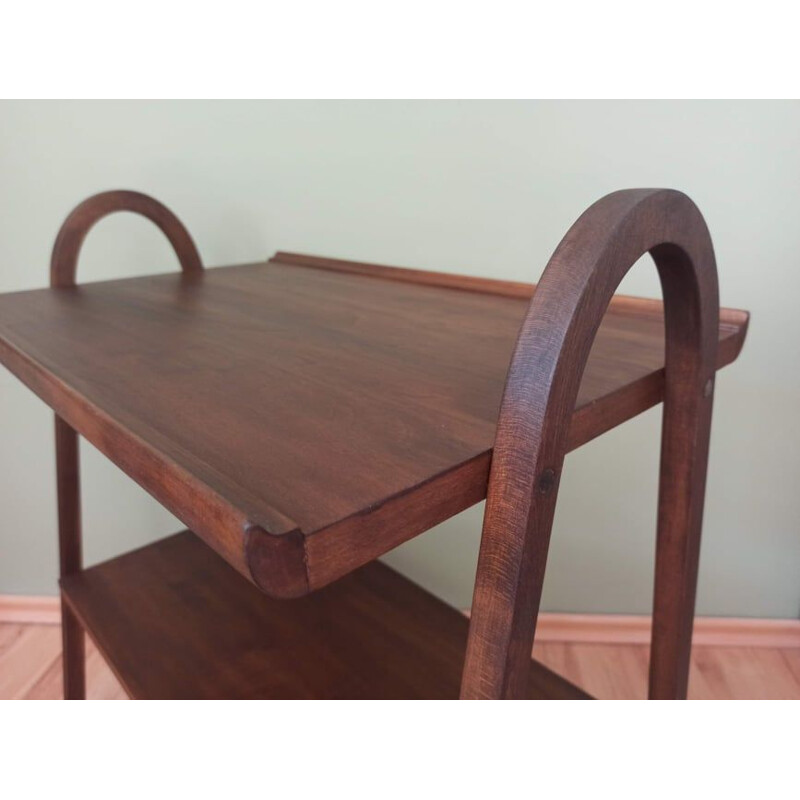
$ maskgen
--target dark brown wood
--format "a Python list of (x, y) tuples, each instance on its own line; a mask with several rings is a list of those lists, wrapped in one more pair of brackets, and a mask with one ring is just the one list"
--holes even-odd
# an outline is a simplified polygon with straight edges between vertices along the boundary
[(270, 263), (276, 263), (349, 273), (388, 280), (462, 290), (528, 300), (532, 297), (535, 284), (524, 283), (407, 268), (351, 261), (280, 251), (270, 259)]
[[(94, 224), (109, 214), (124, 211), (136, 212), (153, 221), (165, 234), (174, 248), (184, 273), (193, 274), (203, 268), (194, 243), (184, 227), (171, 211), (154, 199), (138, 192), (120, 190), (101, 193), (82, 202), (68, 216), (57, 235), (51, 258), (50, 282), (52, 287), (69, 287), (75, 284), (78, 257), (85, 237)], [(55, 430), (60, 563), (61, 578), (80, 572), (82, 568), (82, 543), (79, 471), (79, 446), (77, 432), (56, 413)], [(71, 610), (62, 600), (63, 679), (65, 699), (85, 699), (85, 645), (83, 629)]]
[[(82, 621), (128, 693), (135, 698), (324, 699), (457, 699), (469, 624), (463, 615), (378, 561), (318, 592), (299, 600), (279, 601), (268, 599), (188, 531), (63, 579), (62, 588), (66, 601)], [(530, 663), (526, 696), (533, 698), (585, 699), (589, 695), (535, 661)]]
[[(0, 297), (0, 359), (58, 413), (237, 568), (273, 596), (298, 596), (332, 581), (485, 497), (497, 418), (508, 364), (529, 299), (398, 280), (275, 262), (100, 283)], [(659, 402), (663, 394), (663, 320), (660, 302), (614, 300), (597, 334), (572, 419), (567, 447), (574, 448)], [(719, 367), (734, 359), (744, 338), (747, 314), (733, 311), (720, 326)]]
[[(75, 431), (56, 415), (55, 420), (55, 442), (60, 574), (62, 578), (80, 571), (82, 567), (82, 553), (78, 439)], [(62, 603), (62, 634), (64, 699), (85, 699), (85, 644), (83, 630), (71, 610)]]
[(651, 656), (650, 697), (675, 698), (686, 697), (691, 636), (719, 326), (717, 277), (712, 242), (700, 212), (684, 194), (667, 190), (631, 190), (611, 194), (591, 206), (570, 229), (547, 266), (523, 322), (511, 362), (498, 423), (479, 560), (462, 690), (463, 698), (510, 698), (523, 696), (526, 678), (525, 659), (532, 647), (559, 482), (568, 442), (568, 431), (587, 360), (614, 291), (630, 267), (648, 251), (657, 265), (664, 293), (666, 321), (666, 377), (659, 501), (653, 638)]
[[(585, 696), (574, 687), (529, 660), (558, 485), (565, 453), (665, 399), (650, 696), (685, 697), (715, 369), (735, 360), (745, 338), (748, 314), (718, 308), (713, 249), (701, 215), (684, 194), (661, 190), (637, 190), (612, 194), (586, 211), (563, 240), (537, 286), (279, 253), (269, 263), (204, 271), (187, 230), (164, 206), (137, 192), (110, 192), (89, 199), (68, 216), (54, 247), (50, 289), (0, 297), (0, 359), (56, 411), (66, 695), (84, 696), (82, 626), (86, 626), (134, 697), (451, 697), (457, 695), (468, 628), (463, 617), (379, 563), (356, 568), (483, 498), (489, 491), (461, 697)], [(298, 597), (342, 579), (310, 596), (284, 604), (266, 598), (186, 533), (86, 571), (81, 571), (77, 430), (183, 520), (235, 568), (274, 597)], [(176, 248), (183, 274), (75, 286), (76, 261), (86, 233), (103, 215), (123, 210), (140, 212), (158, 224)], [(657, 301), (611, 296), (630, 265), (648, 250), (654, 256), (664, 290), (667, 334), (665, 360), (664, 307)]]
[(125, 190), (113, 190), (97, 194), (84, 200), (68, 215), (58, 233), (51, 258), (50, 285), (54, 287), (75, 286), (78, 257), (85, 237), (96, 223), (110, 214), (124, 211), (136, 213), (147, 218), (160, 228), (172, 245), (184, 273), (192, 274), (201, 272), (203, 268), (198, 251), (189, 233), (177, 217), (164, 205), (150, 196), (138, 192)]

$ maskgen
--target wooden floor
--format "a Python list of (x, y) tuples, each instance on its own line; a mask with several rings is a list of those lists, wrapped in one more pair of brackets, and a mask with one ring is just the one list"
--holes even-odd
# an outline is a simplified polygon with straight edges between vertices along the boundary
[[(693, 655), (689, 694), (692, 699), (800, 699), (800, 648), (782, 649), (763, 648), (695, 647)], [(638, 645), (614, 645), (555, 643), (538, 643), (533, 653), (539, 660), (600, 699), (645, 698), (648, 648)], [(57, 699), (62, 697), (60, 628), (53, 625), (0, 624), (0, 699)], [(87, 661), (88, 696), (93, 699), (126, 699), (124, 692), (95, 648), (90, 643)]]

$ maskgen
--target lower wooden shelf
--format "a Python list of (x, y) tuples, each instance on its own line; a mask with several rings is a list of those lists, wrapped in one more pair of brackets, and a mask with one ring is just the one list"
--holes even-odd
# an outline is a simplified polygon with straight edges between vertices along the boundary
[[(256, 589), (188, 530), (61, 580), (62, 596), (81, 621), (127, 691), (133, 698), (330, 699), (445, 699), (458, 697), (468, 624), (463, 615), (380, 562), (374, 562), (322, 590), (299, 600), (274, 601)], [(531, 661), (529, 696), (533, 699), (588, 699), (589, 695), (537, 662)]]

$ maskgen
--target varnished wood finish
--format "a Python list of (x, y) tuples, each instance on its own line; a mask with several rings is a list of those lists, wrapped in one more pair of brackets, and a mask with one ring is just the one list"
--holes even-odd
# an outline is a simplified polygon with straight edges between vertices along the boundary
[(270, 259), (270, 263), (276, 263), (321, 269), (395, 281), (467, 291), (530, 300), (535, 288), (534, 284), (498, 280), (479, 277), (357, 262), (279, 251)]
[[(187, 531), (64, 579), (61, 590), (130, 695), (137, 698), (322, 699), (457, 699), (467, 635), (467, 620), (458, 612), (378, 561), (307, 597), (289, 601), (270, 600)], [(526, 694), (531, 698), (582, 699), (586, 694), (536, 662), (530, 662)]]
[(104, 217), (117, 212), (133, 212), (151, 220), (166, 236), (174, 250), (184, 273), (192, 274), (201, 272), (203, 267), (198, 251), (189, 233), (177, 217), (164, 205), (150, 196), (138, 192), (126, 190), (112, 190), (89, 197), (72, 210), (62, 225), (55, 241), (51, 259), (50, 285), (54, 287), (75, 286), (78, 259), (84, 239), (93, 226)]
[[(0, 360), (56, 410), (66, 694), (83, 696), (85, 676), (79, 625), (85, 625), (134, 697), (456, 697), (460, 685), (461, 697), (585, 696), (567, 682), (529, 660), (564, 453), (665, 399), (650, 687), (651, 697), (682, 697), (686, 692), (714, 372), (737, 357), (748, 325), (746, 312), (719, 311), (713, 250), (702, 216), (684, 194), (662, 190), (635, 190), (612, 194), (588, 209), (563, 239), (537, 287), (281, 253), (267, 263), (204, 271), (189, 234), (165, 206), (134, 192), (110, 192), (89, 199), (68, 217), (55, 243), (50, 289), (0, 297)], [(309, 597), (286, 603), (267, 599), (187, 533), (81, 572), (77, 432), (85, 436), (239, 570), (274, 598), (296, 598), (341, 579)], [(361, 565), (485, 497), (489, 491), (469, 636), (463, 616), (380, 564)], [(183, 274), (75, 286), (76, 262), (85, 234), (102, 215), (133, 210), (155, 221), (176, 248)], [(666, 360), (662, 304), (612, 295), (629, 266), (648, 250), (656, 261), (666, 300)]]
[[(82, 566), (82, 552), (78, 438), (76, 433), (63, 419), (55, 416), (55, 441), (60, 573), (61, 578), (81, 571)], [(85, 695), (85, 639), (83, 630), (71, 610), (62, 603), (62, 625), (64, 681), (64, 699), (83, 699)]]
[[(102, 218), (113, 213), (125, 211), (137, 213), (149, 219), (162, 230), (174, 248), (184, 274), (193, 274), (203, 270), (199, 255), (188, 232), (174, 214), (162, 204), (149, 196), (137, 192), (120, 190), (105, 192), (91, 197), (81, 203), (68, 215), (57, 236), (51, 258), (50, 281), (52, 288), (74, 287), (78, 259), (83, 242), (90, 229)], [(79, 448), (77, 432), (56, 413), (55, 422), (55, 438), (59, 530), (60, 574), (62, 578), (79, 572), (82, 567), (82, 544), (79, 473)], [(64, 693), (65, 699), (83, 699), (85, 695), (85, 639), (83, 630), (71, 610), (62, 604), (62, 618)]]
[(463, 698), (511, 698), (524, 696), (527, 663), (533, 640), (562, 465), (568, 446), (567, 434), (588, 356), (612, 296), (628, 269), (645, 253), (650, 252), (657, 266), (665, 298), (666, 377), (661, 460), (650, 692), (652, 698), (686, 697), (695, 593), (719, 325), (717, 277), (712, 243), (701, 213), (683, 193), (666, 190), (629, 190), (610, 194), (587, 209), (565, 236), (547, 266), (523, 322), (510, 365), (498, 423), (474, 595), (462, 693)]
[[(201, 274), (156, 276), (0, 296), (0, 359), (68, 422), (242, 572), (273, 596), (296, 596), (321, 587), (485, 497), (496, 424), (508, 364), (532, 288), (520, 297), (395, 279), (361, 266), (340, 270), (279, 262), (206, 270)], [(663, 394), (663, 320), (660, 302), (613, 300), (595, 341), (569, 427), (568, 448), (574, 448), (659, 402)], [(718, 367), (735, 359), (744, 338), (747, 314), (731, 311), (720, 325)]]

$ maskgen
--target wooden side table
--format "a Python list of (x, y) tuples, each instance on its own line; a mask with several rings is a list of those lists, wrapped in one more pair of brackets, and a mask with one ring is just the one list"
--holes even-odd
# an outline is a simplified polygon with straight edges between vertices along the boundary
[[(0, 361), (55, 411), (66, 698), (85, 696), (83, 630), (87, 630), (132, 697), (586, 698), (587, 694), (530, 658), (557, 491), (565, 453), (664, 400), (650, 697), (681, 698), (686, 691), (715, 370), (735, 360), (745, 339), (748, 313), (719, 308), (713, 246), (700, 213), (684, 194), (667, 190), (628, 190), (609, 195), (590, 207), (567, 233), (536, 286), (279, 253), (267, 262), (204, 270), (190, 235), (170, 211), (148, 196), (122, 191), (99, 194), (78, 206), (63, 225), (52, 255), (51, 288), (0, 296)], [(82, 568), (77, 434), (84, 436), (191, 529), (91, 568)], [(391, 549), (487, 497), (471, 620), (376, 560)], [(74, 277), (81, 244), (91, 225), (110, 212), (140, 212), (159, 226), (174, 246), (183, 272), (77, 286)], [(630, 265), (649, 250), (659, 271), (666, 303), (612, 295)]]

